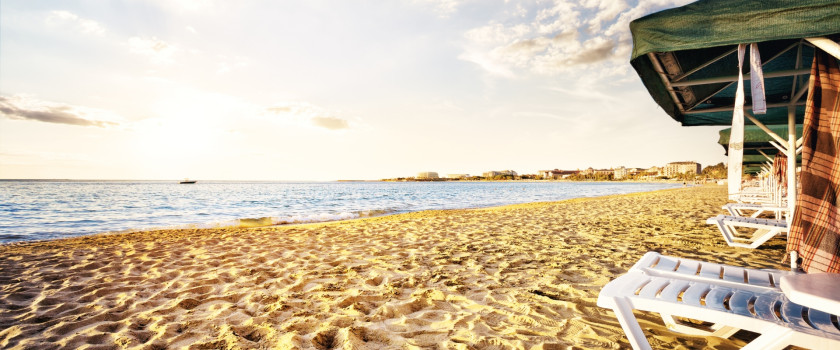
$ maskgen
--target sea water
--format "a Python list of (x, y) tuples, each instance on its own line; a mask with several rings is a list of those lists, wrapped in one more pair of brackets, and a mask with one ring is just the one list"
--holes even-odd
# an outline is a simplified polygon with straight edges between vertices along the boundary
[(59, 238), (106, 232), (134, 231), (167, 228), (273, 225), (329, 221), (433, 209), (452, 209), (486, 207), (529, 202), (549, 201), (664, 189), (680, 185), (661, 183), (581, 182), (270, 182), (218, 182), (200, 181), (195, 184), (179, 184), (175, 182), (135, 181), (45, 181), (11, 180), (0, 182), (0, 243)]

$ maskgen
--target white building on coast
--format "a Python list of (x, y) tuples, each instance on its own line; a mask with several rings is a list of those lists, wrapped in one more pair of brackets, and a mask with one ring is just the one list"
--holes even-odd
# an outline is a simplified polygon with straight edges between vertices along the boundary
[(492, 171), (484, 172), (482, 176), (486, 178), (489, 178), (501, 175), (503, 175), (518, 176), (517, 172), (512, 170), (503, 170), (501, 171)]
[(680, 162), (675, 162), (669, 163), (664, 167), (662, 169), (662, 175), (669, 177), (673, 177), (680, 174), (695, 175), (701, 173), (701, 166), (699, 163), (691, 161), (684, 161)]

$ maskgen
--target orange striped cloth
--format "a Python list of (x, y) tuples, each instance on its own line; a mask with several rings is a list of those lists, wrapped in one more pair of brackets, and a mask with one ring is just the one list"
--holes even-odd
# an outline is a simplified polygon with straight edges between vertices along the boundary
[(840, 70), (836, 59), (816, 48), (815, 58), (811, 70), (810, 90), (808, 94), (803, 129), (803, 142), (801, 181), (801, 191), (797, 197), (795, 212), (787, 243), (787, 251), (797, 251), (802, 260), (800, 265), (806, 272), (825, 272), (840, 273), (840, 144)]

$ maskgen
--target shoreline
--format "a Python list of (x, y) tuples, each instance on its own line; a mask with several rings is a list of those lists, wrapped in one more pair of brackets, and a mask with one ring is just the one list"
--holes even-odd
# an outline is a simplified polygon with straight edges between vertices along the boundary
[[(777, 237), (755, 250), (728, 247), (715, 228), (703, 220), (719, 213), (726, 200), (725, 188), (711, 185), (473, 209), (433, 210), (331, 222), (253, 228), (165, 230), (130, 234), (102, 234), (0, 247), (0, 346), (20, 349), (90, 346), (133, 348), (155, 347), (320, 349), (333, 348), (407, 349), (437, 346), (452, 348), (504, 347), (535, 349), (556, 347), (625, 348), (630, 346), (611, 311), (594, 306), (600, 287), (627, 270), (647, 251), (755, 268), (783, 268), (784, 240)], [(738, 347), (744, 342), (689, 336), (668, 332), (655, 314), (645, 314), (639, 319), (657, 347)]]
[[(460, 208), (411, 210), (406, 211), (394, 210), (364, 210), (355, 212), (332, 214), (324, 214), (322, 215), (341, 216), (346, 214), (354, 217), (320, 220), (311, 216), (301, 218), (308, 221), (291, 222), (285, 221), (298, 216), (276, 217), (250, 217), (200, 223), (177, 224), (162, 226), (153, 226), (145, 228), (133, 228), (121, 230), (98, 232), (62, 237), (28, 240), (22, 240), (7, 242), (0, 242), (0, 246), (20, 244), (30, 242), (39, 242), (97, 235), (130, 234), (153, 231), (185, 230), (204, 229), (228, 229), (283, 226), (338, 222), (384, 216), (398, 215), (422, 211), (439, 210), (480, 209), (532, 203), (547, 203), (560, 202), (580, 198), (593, 198), (623, 194), (610, 194), (601, 196), (568, 198), (557, 201), (546, 201), (528, 202), (482, 206), (475, 206)], [(573, 181), (551, 180), (519, 180), (501, 181), (492, 180), (488, 181), (459, 181), (468, 183), (499, 182), (524, 182), (528, 183), (537, 182), (600, 183), (610, 184), (610, 181)], [(629, 193), (640, 193), (666, 190), (670, 188), (663, 188), (646, 191)], [(622, 182), (637, 184), (650, 184), (653, 182)], [(266, 224), (266, 219), (273, 222)]]

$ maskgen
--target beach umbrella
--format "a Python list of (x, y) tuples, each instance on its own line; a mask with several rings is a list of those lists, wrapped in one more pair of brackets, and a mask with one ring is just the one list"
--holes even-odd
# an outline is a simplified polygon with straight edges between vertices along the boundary
[[(762, 129), (754, 125), (744, 125), (743, 144), (744, 155), (760, 155), (765, 154), (771, 157), (781, 150), (777, 142)], [(719, 131), (719, 138), (718, 143), (724, 148), (725, 154), (728, 154), (729, 144), (731, 132), (731, 128), (726, 128)], [(778, 135), (788, 135), (788, 130), (787, 125), (768, 125), (769, 129)], [(802, 138), (802, 125), (798, 123), (795, 127), (795, 134), (797, 139)]]
[[(805, 118), (812, 64), (816, 52), (827, 52), (840, 58), (840, 45), (836, 44), (840, 33), (840, 0), (804, 0), (794, 1), (702, 0), (684, 6), (655, 13), (633, 21), (630, 25), (634, 45), (631, 57), (631, 63), (651, 96), (666, 113), (683, 125), (732, 125), (729, 155), (740, 166), (743, 153), (743, 124), (739, 118), (745, 118), (766, 132), (788, 155), (788, 188), (795, 188), (796, 151), (803, 142), (795, 133), (797, 124), (802, 124)], [(795, 213), (796, 191), (788, 191), (789, 211)], [(788, 135), (776, 134), (769, 125), (787, 125)], [(754, 89), (738, 89), (742, 76)], [(750, 73), (745, 75), (740, 61), (746, 57)]]
[[(813, 43), (805, 38), (823, 37), (840, 33), (840, 0), (767, 0), (759, 2), (747, 0), (702, 0), (684, 6), (658, 12), (636, 20), (630, 24), (634, 45), (631, 57), (631, 63), (649, 92), (660, 107), (674, 119), (686, 126), (699, 125), (730, 125), (736, 90), (737, 70), (737, 44), (756, 43), (762, 59), (767, 113), (754, 116), (764, 124), (787, 124), (789, 109), (794, 108), (798, 125), (802, 123), (810, 64), (813, 59)], [(745, 91), (747, 103), (744, 109), (752, 110), (751, 91)]]
[[(777, 153), (782, 150), (780, 146), (773, 138), (760, 128), (754, 125), (747, 125), (744, 127), (743, 148), (743, 158), (742, 163), (744, 167), (744, 173), (749, 174), (756, 174), (762, 171), (762, 166), (773, 162)], [(719, 131), (719, 138), (718, 143), (724, 148), (725, 154), (728, 154), (731, 128), (727, 128)], [(788, 135), (787, 125), (770, 125), (767, 127), (777, 135)], [(802, 124), (796, 125), (796, 137), (801, 139), (802, 133)], [(797, 164), (801, 164), (801, 153), (797, 157)]]

